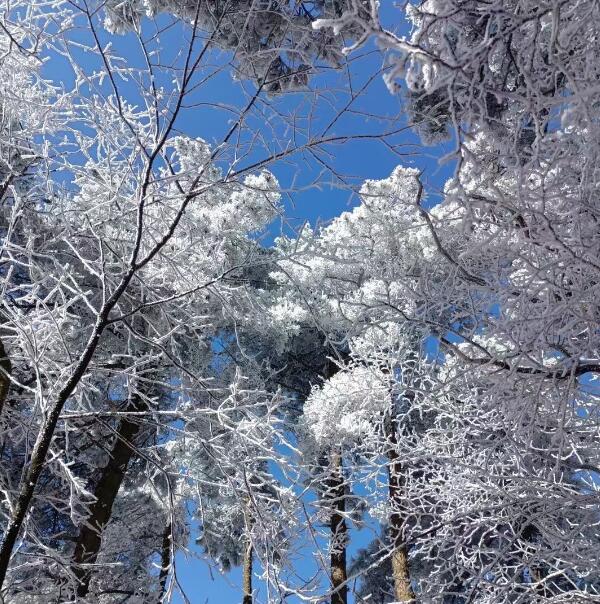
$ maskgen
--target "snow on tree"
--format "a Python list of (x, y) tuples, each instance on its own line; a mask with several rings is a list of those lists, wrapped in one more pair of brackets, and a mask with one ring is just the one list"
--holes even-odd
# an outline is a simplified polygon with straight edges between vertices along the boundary
[(455, 584), (435, 585), (436, 575), (428, 575), (430, 593), (446, 592), (473, 602), (511, 602), (521, 598), (549, 601), (596, 599), (595, 561), (585, 553), (597, 536), (592, 500), (596, 490), (597, 391), (593, 385), (598, 370), (597, 321), (590, 296), (596, 296), (596, 212), (593, 199), (596, 186), (597, 7), (593, 2), (563, 3), (513, 2), (491, 4), (447, 1), (424, 2), (407, 8), (415, 27), (407, 40), (379, 27), (375, 9), (367, 21), (350, 10), (339, 20), (362, 25), (365, 35), (373, 34), (390, 53), (389, 84), (404, 77), (413, 122), (427, 141), (447, 137), (455, 144), (456, 174), (446, 185), (443, 203), (430, 214), (429, 225), (449, 277), (436, 286), (435, 279), (423, 274), (420, 287), (429, 294), (413, 319), (428, 325), (439, 342), (448, 371), (439, 391), (448, 393), (446, 421), (427, 451), (459, 446), (449, 457), (462, 461), (441, 471), (436, 497), (454, 511), (457, 527), (446, 515), (440, 525), (449, 531), (428, 555), (455, 577)]
[[(358, 478), (352, 466), (342, 469), (343, 457), (367, 459), (374, 467), (389, 472), (386, 511), (381, 515), (385, 523), (391, 522), (391, 555), (393, 559), (397, 599), (412, 597), (403, 530), (405, 512), (399, 510), (404, 470), (398, 456), (405, 442), (398, 443), (396, 422), (407, 413), (391, 402), (402, 395), (402, 388), (396, 389), (394, 377), (400, 363), (407, 364), (423, 336), (407, 320), (403, 326), (387, 321), (390, 316), (396, 318), (399, 311), (414, 312), (420, 301), (414, 286), (421, 272), (434, 255), (435, 246), (420, 206), (422, 191), (416, 170), (398, 167), (388, 179), (366, 182), (360, 189), (362, 204), (343, 214), (316, 234), (304, 230), (295, 246), (295, 255), (288, 261), (285, 256), (292, 244), (286, 241), (279, 242), (281, 272), (275, 278), (291, 285), (287, 296), (297, 300), (275, 300), (276, 308), (285, 310), (287, 329), (297, 331), (307, 316), (317, 324), (329, 341), (340, 350), (347, 348), (346, 358), (321, 378), (325, 383), (314, 386), (304, 405), (302, 420), (307, 437), (309, 457), (319, 458), (319, 451), (327, 453), (330, 461), (316, 476), (323, 475), (319, 489), (323, 491), (322, 505), (327, 511), (330, 499), (336, 502), (335, 515), (341, 531), (332, 529), (332, 572), (341, 567), (342, 580), (337, 583), (333, 577), (332, 601), (346, 602), (347, 577), (345, 557), (346, 519), (352, 511), (347, 505), (356, 506), (349, 488)], [(403, 360), (394, 360), (394, 353)]]
[(373, 418), (382, 413), (389, 407), (389, 385), (383, 373), (376, 368), (359, 366), (337, 372), (320, 387), (314, 388), (304, 406), (304, 420), (318, 446), (324, 446), (330, 443), (342, 444), (366, 440), (373, 429)]
[(218, 1), (176, 0), (110, 0), (101, 6), (106, 12), (106, 25), (110, 30), (120, 32), (139, 27), (144, 16), (151, 16), (161, 13), (168, 13), (193, 24), (206, 32), (212, 44), (233, 53), (236, 77), (252, 79), (270, 93), (274, 93), (306, 87), (316, 60), (339, 68), (344, 60), (341, 51), (343, 44), (342, 36), (328, 32), (312, 30), (311, 24), (318, 18), (334, 17), (341, 14), (345, 3), (337, 0), (326, 0), (291, 2), (284, 0), (265, 2), (253, 0)]
[(280, 394), (273, 395), (256, 388), (236, 370), (228, 388), (222, 392), (211, 391), (211, 400), (204, 406), (198, 406), (193, 400), (189, 402), (188, 421), (181, 437), (170, 446), (170, 451), (185, 468), (187, 497), (193, 502), (200, 533), (197, 540), (209, 557), (225, 572), (238, 565), (243, 566), (244, 602), (253, 602), (252, 580), (254, 559), (258, 560), (267, 582), (273, 581), (272, 590), (277, 588), (277, 575), (285, 557), (286, 543), (296, 529), (293, 511), (294, 498), (289, 481), (285, 480), (287, 462), (285, 456), (287, 448), (279, 407), (283, 401)]
[[(84, 3), (11, 2), (0, 12), (0, 196), (2, 221), (0, 367), (1, 594), (8, 601), (167, 602), (178, 588), (174, 554), (191, 536), (189, 505), (201, 527), (199, 541), (207, 558), (225, 568), (243, 565), (243, 602), (255, 599), (254, 578), (263, 578), (269, 602), (295, 596), (347, 604), (355, 579), (362, 598), (442, 604), (595, 601), (600, 597), (598, 566), (598, 285), (598, 8), (595, 2), (465, 2), (433, 0), (405, 7), (414, 29), (406, 39), (380, 26), (376, 2), (111, 2), (97, 11)], [(305, 87), (316, 63), (340, 66), (343, 44), (357, 50), (372, 35), (387, 52), (386, 83), (403, 98), (410, 122), (426, 143), (449, 139), (455, 168), (436, 207), (429, 207), (427, 185), (418, 169), (399, 167), (387, 178), (363, 182), (356, 206), (325, 225), (263, 244), (259, 235), (283, 212), (276, 160), (292, 161), (296, 149), (309, 155), (340, 139), (336, 132), (313, 136), (310, 119), (261, 94)], [(258, 83), (256, 94), (241, 100), (221, 138), (210, 142), (183, 132), (179, 115), (206, 102), (196, 94), (212, 76), (213, 47), (232, 52), (237, 77)], [(146, 37), (144, 15), (172, 14), (187, 46), (169, 59), (159, 35)], [(137, 59), (118, 54), (103, 23), (139, 42)], [(374, 529), (372, 544), (349, 565), (346, 546), (356, 530)], [(294, 566), (310, 542), (318, 571), (303, 584)], [(45, 75), (45, 61), (54, 61), (70, 75), (60, 86)], [(292, 141), (286, 128), (300, 122)], [(268, 138), (283, 129), (282, 141)]]
[[(123, 57), (112, 45), (116, 38), (102, 29), (104, 14), (88, 4), (55, 2), (7, 3), (2, 12), (3, 125), (2, 130), (3, 269), (2, 366), (2, 544), (0, 548), (0, 574), (5, 597), (48, 601), (52, 598), (112, 599), (115, 582), (130, 598), (170, 597), (177, 587), (173, 554), (187, 536), (180, 523), (185, 492), (179, 477), (182, 465), (167, 452), (180, 433), (173, 426), (184, 421), (190, 392), (227, 389), (228, 382), (215, 359), (217, 343), (247, 338), (237, 330), (251, 298), (253, 280), (263, 275), (272, 255), (260, 244), (259, 234), (280, 212), (279, 183), (268, 169), (276, 159), (291, 158), (295, 147), (270, 137), (263, 147), (253, 119), (265, 119), (265, 108), (256, 109), (259, 92), (229, 108), (237, 118), (212, 145), (181, 132), (182, 115), (197, 106), (207, 74), (215, 74), (198, 22), (184, 25), (185, 49), (170, 50), (158, 35), (147, 38), (139, 31), (129, 35), (137, 41)], [(127, 518), (145, 512), (157, 522), (142, 536)], [(275, 131), (288, 115), (274, 111), (269, 125)], [(51, 65), (56, 65), (65, 82), (53, 83)], [(139, 536), (139, 549), (124, 557), (119, 547), (134, 548)], [(311, 135), (310, 150), (316, 151), (322, 139)], [(118, 527), (129, 536), (120, 545)]]
[[(90, 41), (90, 55), (108, 61), (104, 74), (87, 74), (74, 58), (69, 66), (77, 75), (76, 89), (69, 93), (41, 82), (26, 60), (20, 61), (24, 75), (11, 67), (12, 53), (26, 55), (32, 43), (42, 52), (43, 31), (32, 27), (62, 16), (64, 22), (93, 23), (76, 7), (58, 7), (55, 15), (48, 4), (10, 14), (27, 33), (21, 49), (16, 32), (5, 61), (8, 83), (13, 76), (30, 89), (23, 99), (16, 85), (6, 100), (7, 175), (5, 192), (3, 340), (10, 364), (10, 393), (3, 415), (3, 507), (2, 575), (7, 597), (33, 597), (45, 602), (60, 590), (61, 597), (111, 598), (109, 591), (128, 576), (121, 589), (137, 598), (154, 597), (172, 566), (172, 553), (163, 546), (178, 535), (177, 480), (164, 483), (165, 473), (151, 473), (153, 467), (177, 468), (159, 454), (163, 440), (170, 438), (170, 420), (177, 417), (180, 377), (196, 371), (194, 387), (213, 375), (211, 344), (229, 320), (224, 310), (245, 282), (244, 268), (263, 258), (254, 235), (278, 213), (278, 182), (265, 170), (233, 176), (212, 164), (217, 151), (200, 140), (174, 134), (175, 113), (168, 115), (172, 105), (159, 106), (163, 98), (156, 90), (155, 104), (134, 106), (118, 96), (114, 78), (119, 77), (118, 59)], [(113, 539), (126, 536), (127, 515), (145, 510), (163, 528), (147, 532), (147, 545), (132, 525), (129, 538), (120, 544)], [(26, 153), (35, 162), (26, 181), (14, 153)], [(128, 490), (149, 493), (158, 488), (163, 500), (157, 511), (157, 499), (129, 497)], [(68, 58), (71, 41), (58, 36), (49, 41)], [(18, 128), (11, 116), (20, 100), (25, 106)], [(139, 481), (128, 479), (128, 467), (144, 468)], [(92, 563), (104, 564), (113, 572), (88, 571)], [(192, 84), (184, 73), (179, 102)], [(139, 548), (122, 559), (121, 546)], [(154, 572), (157, 555), (161, 557), (161, 572)]]

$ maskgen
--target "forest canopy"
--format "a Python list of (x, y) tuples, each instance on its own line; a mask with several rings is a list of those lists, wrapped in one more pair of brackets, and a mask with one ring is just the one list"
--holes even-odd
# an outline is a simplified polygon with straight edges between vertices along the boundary
[(395, 4), (370, 0), (0, 0), (0, 603), (5, 604), (234, 604), (545, 604), (600, 602), (600, 128), (600, 4), (593, 0), (409, 0)]

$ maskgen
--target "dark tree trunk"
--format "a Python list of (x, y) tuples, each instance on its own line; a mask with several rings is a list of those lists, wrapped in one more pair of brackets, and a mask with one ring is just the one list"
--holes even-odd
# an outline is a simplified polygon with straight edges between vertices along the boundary
[(249, 541), (245, 548), (243, 560), (242, 576), (243, 582), (243, 597), (242, 604), (252, 604), (253, 600), (252, 591), (253, 558), (253, 550), (252, 545)]
[[(96, 561), (100, 549), (103, 530), (110, 518), (115, 500), (124, 478), (130, 461), (135, 453), (132, 444), (140, 430), (140, 424), (132, 421), (126, 417), (119, 422), (111, 450), (108, 464), (101, 470), (101, 474), (94, 490), (95, 501), (90, 509), (90, 514), (85, 525), (81, 529), (75, 547), (73, 559), (74, 565), (74, 572), (78, 580), (77, 593), (78, 597), (84, 597), (88, 594), (90, 581), (93, 574), (93, 569), (82, 565), (93, 565)], [(125, 410), (129, 412), (142, 410), (146, 406), (138, 400), (132, 402)]]
[(347, 604), (347, 576), (346, 559), (347, 527), (345, 519), (345, 486), (343, 474), (343, 464), (340, 452), (333, 451), (330, 458), (330, 474), (327, 495), (331, 502), (330, 528), (331, 534), (331, 550), (330, 567), (332, 591), (331, 604)]
[(388, 481), (391, 512), (389, 525), (392, 554), (391, 561), (395, 600), (399, 602), (408, 602), (413, 601), (415, 597), (411, 584), (407, 547), (404, 541), (404, 516), (402, 512), (403, 468), (396, 449), (397, 441), (393, 425), (390, 421), (390, 427), (388, 433), (388, 448), (387, 455), (389, 463), (388, 468)]
[[(345, 484), (343, 470), (343, 459), (340, 451), (333, 447), (329, 456), (329, 475), (326, 482), (325, 500), (328, 500), (330, 511), (330, 571), (331, 593), (331, 604), (347, 604), (347, 557), (346, 552), (348, 536), (348, 531), (345, 519)], [(339, 365), (330, 359), (326, 362), (323, 372), (323, 377), (328, 380), (339, 371)], [(339, 358), (345, 358), (346, 354)]]
[(172, 539), (172, 527), (171, 522), (168, 522), (163, 533), (163, 537), (161, 547), (161, 565), (159, 577), (159, 594), (160, 592), (159, 602), (161, 602), (166, 590), (167, 581), (171, 565), (171, 555), (172, 547), (171, 543)]

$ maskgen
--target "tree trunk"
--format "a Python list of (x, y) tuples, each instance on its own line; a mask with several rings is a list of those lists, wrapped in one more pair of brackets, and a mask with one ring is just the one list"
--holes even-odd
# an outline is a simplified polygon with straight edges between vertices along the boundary
[(391, 510), (389, 527), (392, 550), (391, 561), (395, 600), (399, 602), (408, 602), (413, 601), (415, 597), (411, 584), (407, 547), (404, 541), (404, 518), (401, 510), (402, 502), (403, 478), (403, 468), (396, 449), (397, 441), (392, 421), (388, 433), (388, 445), (387, 456), (389, 461), (388, 470), (388, 479), (390, 506)]
[(242, 574), (243, 584), (243, 599), (242, 604), (252, 604), (253, 600), (252, 591), (253, 558), (253, 550), (252, 545), (249, 540), (244, 551)]
[[(343, 462), (340, 450), (333, 448), (330, 453), (329, 466), (329, 476), (327, 480), (325, 498), (330, 501), (330, 570), (331, 592), (331, 604), (347, 604), (347, 567), (346, 552), (348, 531), (345, 519), (345, 485), (343, 473)], [(323, 372), (323, 377), (328, 380), (339, 371), (339, 365), (330, 358), (326, 363)]]
[(168, 522), (163, 533), (163, 536), (161, 548), (161, 565), (159, 577), (159, 594), (160, 592), (159, 602), (162, 602), (166, 589), (167, 581), (171, 565), (172, 537), (172, 527), (171, 522)]
[[(119, 422), (108, 463), (102, 470), (94, 491), (95, 501), (90, 509), (90, 514), (85, 525), (81, 529), (75, 547), (73, 559), (74, 563), (74, 572), (78, 580), (77, 593), (78, 597), (85, 597), (88, 593), (93, 570), (81, 565), (93, 565), (96, 561), (101, 545), (102, 532), (110, 518), (115, 500), (126, 473), (128, 465), (134, 454), (131, 444), (140, 430), (140, 424), (131, 421), (126, 417)], [(126, 411), (140, 411), (145, 406), (138, 400), (133, 402), (127, 407)]]
[(344, 514), (345, 510), (345, 489), (342, 458), (339, 452), (335, 451), (331, 453), (330, 464), (330, 475), (327, 495), (331, 502), (330, 528), (331, 534), (331, 550), (330, 567), (332, 591), (331, 604), (347, 604), (347, 580), (346, 557), (347, 527)]

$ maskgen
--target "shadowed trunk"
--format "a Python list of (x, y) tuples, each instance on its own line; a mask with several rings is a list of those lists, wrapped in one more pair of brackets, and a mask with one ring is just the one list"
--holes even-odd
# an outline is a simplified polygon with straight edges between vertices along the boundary
[[(343, 471), (343, 462), (341, 452), (334, 448), (330, 451), (329, 464), (329, 475), (326, 482), (325, 498), (329, 500), (330, 516), (330, 570), (331, 592), (331, 604), (347, 604), (347, 561), (346, 551), (348, 535), (348, 531), (345, 519), (345, 485)], [(323, 377), (328, 380), (339, 371), (340, 367), (333, 359), (328, 359), (323, 370)]]
[(243, 597), (242, 604), (252, 604), (253, 600), (252, 593), (252, 584), (253, 562), (253, 549), (251, 544), (249, 541), (245, 548), (243, 560), (242, 576), (243, 582)]
[(404, 518), (401, 511), (403, 484), (403, 468), (397, 452), (397, 441), (391, 421), (387, 437), (389, 445), (387, 456), (389, 461), (388, 470), (388, 481), (391, 512), (389, 525), (391, 546), (393, 550), (391, 559), (395, 601), (400, 602), (409, 602), (415, 599), (411, 584), (407, 547), (404, 541)]
[(335, 451), (331, 453), (330, 464), (330, 473), (327, 496), (331, 501), (330, 527), (331, 535), (331, 550), (330, 567), (332, 591), (331, 604), (347, 604), (347, 580), (346, 557), (347, 528), (344, 515), (345, 509), (345, 489), (342, 460), (340, 452)]
[[(88, 594), (89, 586), (93, 573), (93, 567), (87, 568), (82, 565), (93, 565), (96, 561), (101, 546), (102, 532), (110, 518), (115, 500), (126, 473), (128, 465), (134, 454), (131, 444), (140, 430), (140, 424), (132, 421), (125, 417), (119, 423), (112, 446), (108, 464), (101, 470), (101, 474), (94, 490), (95, 501), (90, 509), (90, 514), (85, 525), (81, 529), (74, 549), (74, 572), (78, 580), (77, 593), (78, 597), (84, 597)], [(143, 410), (146, 406), (136, 399), (126, 408), (127, 412)]]
[(159, 577), (159, 594), (160, 592), (159, 602), (161, 602), (164, 596), (166, 589), (168, 577), (171, 565), (171, 550), (172, 528), (171, 522), (168, 522), (163, 533), (163, 536), (161, 548), (161, 565)]

